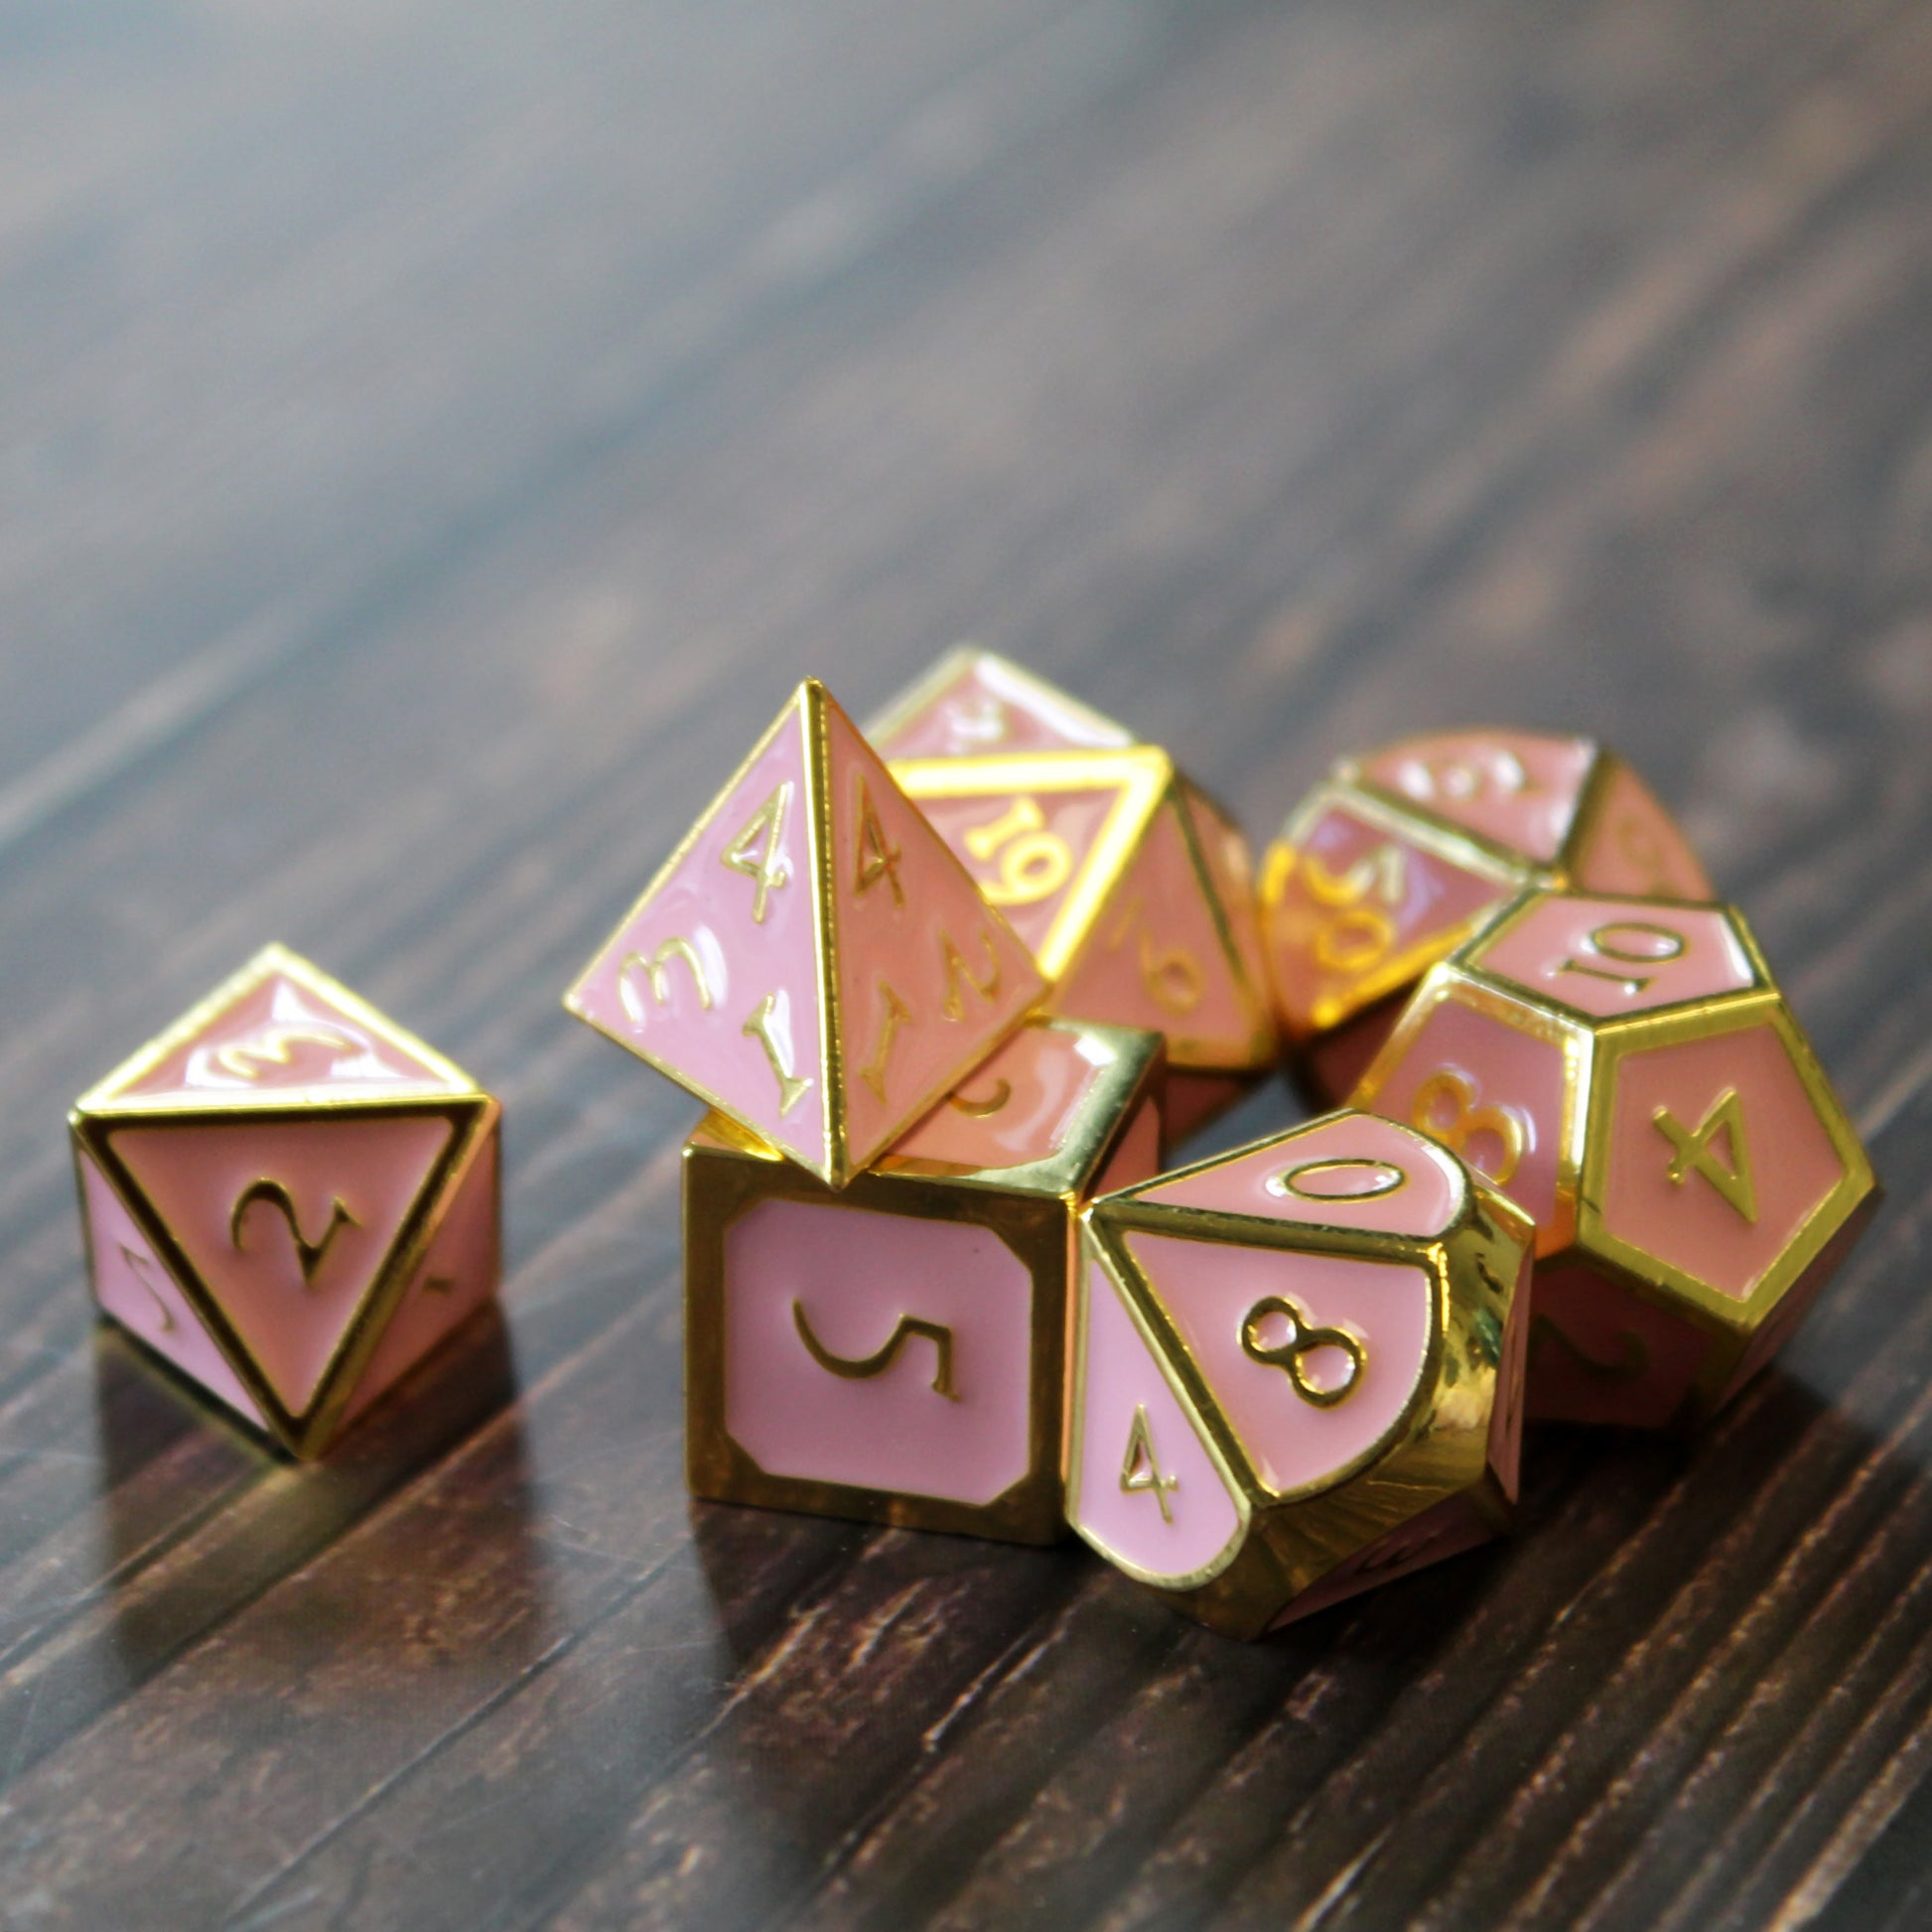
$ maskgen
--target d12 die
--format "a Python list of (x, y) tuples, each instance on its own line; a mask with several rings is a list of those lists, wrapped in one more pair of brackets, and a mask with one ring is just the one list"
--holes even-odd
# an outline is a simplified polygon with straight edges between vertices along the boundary
[(1870, 1166), (1738, 914), (1721, 905), (1529, 892), (1474, 940), (1430, 974), (1357, 1090), (1355, 1102), (1433, 1133), (1482, 1169), (1538, 1222), (1528, 1405), (1531, 1416), (1650, 1426), (1713, 1412), (1762, 1364), (1795, 1326), (1875, 1196)]
[(1277, 1038), (1267, 992), (1247, 846), (1236, 826), (1156, 747), (1085, 750), (895, 761), (894, 773), (971, 874), (989, 902), (1007, 916), (1050, 985), (1047, 1012), (1164, 1033), (1170, 1059), (1168, 1130), (1181, 1137), (1276, 1062)]
[(497, 1104), (458, 1068), (297, 955), (274, 945), (77, 1102), (70, 1119), (94, 1293), (103, 1311), (217, 1400), (298, 1455), (312, 1456), (491, 1295), (497, 1278)]
[(1394, 1023), (1402, 1000), (1425, 970), (1470, 936), (1515, 893), (1534, 884), (1617, 894), (1709, 898), (1712, 888), (1684, 837), (1638, 775), (1606, 749), (1584, 739), (1487, 729), (1408, 741), (1339, 763), (1292, 815), (1262, 866), (1263, 924), (1279, 1015), (1313, 1090), (1331, 1100), (1348, 1091)]
[(1156, 1173), (1161, 1157), (1158, 1036), (1054, 1021), (1028, 1026), (887, 1155), (839, 1193), (712, 1116), (684, 1151), (689, 1486), (699, 1496), (1032, 1542), (1053, 1541), (1063, 1531), (1059, 1455), (1063, 1419), (1067, 1304), (1078, 1207), (1094, 1190)]
[(964, 645), (947, 654), (869, 725), (866, 736), (881, 756), (892, 759), (1005, 754), (1022, 751), (1122, 748), (1135, 742), (1128, 730), (995, 652)]
[(1247, 1638), (1484, 1540), (1507, 1527), (1517, 1490), (1530, 1226), (1519, 1209), (1425, 1137), (1362, 1114), (1345, 1113), (1095, 1201), (1084, 1217), (1086, 1259), (1077, 1315), (1067, 1490), (1072, 1524), (1102, 1555), (1202, 1622)]
[(932, 1106), (1019, 1025), (1043, 989), (1030, 956), (828, 694), (808, 679), (565, 998), (568, 1009), (834, 1186), (840, 1186)]

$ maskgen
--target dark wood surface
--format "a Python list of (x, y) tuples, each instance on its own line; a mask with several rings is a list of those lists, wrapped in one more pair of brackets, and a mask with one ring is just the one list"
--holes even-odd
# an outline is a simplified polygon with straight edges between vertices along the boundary
[[(12, 1928), (908, 1927), (1919, 1928), (1932, 1921), (1932, 5), (1860, 0), (1330, 0), (1291, 7), (1212, 0), (17, 0), (0, 18), (0, 1925)], [(675, 1151), (691, 1105), (560, 1013), (563, 984), (800, 674), (818, 673), (861, 715), (962, 634), (1011, 650), (1172, 748), (1262, 835), (1336, 752), (1412, 729), (1490, 718), (1603, 733), (1653, 775), (1755, 923), (1889, 1184), (1888, 1206), (1784, 1362), (1697, 1444), (1535, 1435), (1520, 1536), (1245, 1648), (1191, 1628), (1090, 1559), (708, 1506), (682, 1496)], [(270, 936), (301, 947), (472, 1068), (508, 1106), (504, 1318), (469, 1333), (322, 1468), (283, 1466), (182, 1396), (89, 1319), (61, 1116), (81, 1087)], [(1293, 1118), (1275, 1089), (1230, 1132)]]

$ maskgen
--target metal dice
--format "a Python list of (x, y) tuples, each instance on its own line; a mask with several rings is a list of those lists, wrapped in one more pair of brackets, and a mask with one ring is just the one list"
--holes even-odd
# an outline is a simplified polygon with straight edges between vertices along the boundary
[(1614, 894), (1710, 898), (1711, 886), (1683, 835), (1639, 777), (1611, 753), (1588, 740), (1492, 729), (1410, 740), (1340, 762), (1292, 814), (1263, 862), (1262, 898), (1267, 955), (1280, 1019), (1313, 1090), (1329, 1100), (1346, 1093), (1392, 1027), (1402, 1000), (1427, 968), (1449, 954), (1515, 893), (1529, 886), (1562, 887)]
[(685, 1147), (687, 1451), (690, 1488), (700, 1496), (1041, 1544), (1064, 1533), (1060, 1471), (1068, 1306), (1079, 1207), (1095, 1190), (1147, 1177), (1161, 1165), (1160, 1039), (1146, 1034), (1057, 1021), (1027, 1026), (875, 1165), (837, 1191), (713, 1114)]
[(1043, 988), (1028, 952), (822, 686), (806, 680), (567, 996), (569, 1009), (831, 1185), (841, 1186), (932, 1106), (1019, 1024)]
[(1431, 972), (1357, 1090), (1355, 1102), (1430, 1132), (1481, 1168), (1538, 1222), (1528, 1402), (1530, 1416), (1650, 1426), (1710, 1415), (1767, 1360), (1794, 1328), (1875, 1197), (1871, 1167), (1739, 915), (1725, 906), (1529, 892), (1484, 932)]
[(79, 1100), (69, 1119), (94, 1292), (102, 1311), (218, 1401), (298, 1455), (312, 1456), (491, 1295), (497, 1278), (497, 1103), (451, 1063), (295, 954), (274, 945)]
[(1183, 1136), (1276, 1062), (1277, 1035), (1267, 990), (1247, 844), (1233, 822), (1156, 747), (1126, 743), (1119, 728), (983, 652), (949, 659), (894, 713), (885, 726), (896, 777), (1028, 947), (1048, 987), (1046, 1012), (1161, 1032), (1169, 1044), (1171, 1133)]
[(1364, 1114), (1344, 1113), (1097, 1200), (1083, 1216), (1085, 1263), (1077, 1314), (1066, 1501), (1073, 1527), (1108, 1560), (1213, 1628), (1248, 1638), (1505, 1530), (1516, 1494), (1531, 1230), (1525, 1217), (1482, 1178), (1424, 1136)]

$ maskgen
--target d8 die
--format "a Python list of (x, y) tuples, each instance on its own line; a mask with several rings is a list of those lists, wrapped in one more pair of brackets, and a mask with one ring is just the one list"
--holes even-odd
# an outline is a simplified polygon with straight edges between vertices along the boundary
[(1709, 899), (1712, 888), (1683, 835), (1639, 777), (1609, 751), (1587, 740), (1484, 729), (1407, 741), (1338, 764), (1294, 813), (1263, 861), (1263, 925), (1279, 1016), (1312, 1089), (1330, 1101), (1347, 1092), (1392, 1027), (1403, 999), (1426, 969), (1469, 937), (1518, 891), (1534, 886)]
[(70, 1121), (94, 1294), (102, 1311), (208, 1394), (298, 1455), (312, 1456), (493, 1293), (497, 1271), (497, 1104), (462, 1071), (297, 955), (274, 945), (77, 1102)]
[(1128, 730), (995, 652), (964, 645), (946, 655), (867, 726), (867, 738), (886, 759), (969, 756), (1044, 750), (1122, 748), (1135, 742)]
[(1531, 1416), (1653, 1427), (1714, 1412), (1770, 1356), (1797, 1324), (1875, 1196), (1870, 1166), (1739, 915), (1725, 906), (1529, 892), (1482, 934), (1430, 974), (1357, 1090), (1355, 1102), (1433, 1133), (1482, 1169), (1535, 1218), (1539, 1232), (1527, 1407)]
[(1084, 1215), (1086, 1264), (1078, 1304), (1067, 1489), (1073, 1527), (1106, 1558), (1204, 1623), (1247, 1638), (1484, 1540), (1507, 1527), (1517, 1488), (1530, 1224), (1508, 1200), (1426, 1137), (1362, 1114), (1346, 1113), (1097, 1200)]
[(1154, 1173), (1161, 1159), (1158, 1036), (1070, 1023), (1033, 1023), (878, 1162), (838, 1193), (712, 1115), (685, 1147), (687, 1446), (690, 1488), (699, 1496), (1041, 1544), (1063, 1533), (1059, 1454), (1063, 1423), (1067, 1307), (1078, 1207), (1096, 1189)]

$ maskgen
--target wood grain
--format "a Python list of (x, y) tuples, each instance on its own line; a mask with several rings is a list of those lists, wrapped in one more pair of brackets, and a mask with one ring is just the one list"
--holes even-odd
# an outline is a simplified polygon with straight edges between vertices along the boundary
[[(1932, 5), (1821, 0), (968, 0), (914, 9), (855, 0), (61, 7), (35, 0), (0, 20), (0, 1922), (9, 1927), (971, 1927), (1913, 1928), (1932, 1897), (1932, 1311), (1921, 1293), (1932, 1175)], [(1262, 834), (1339, 749), (1485, 717), (1601, 732), (1653, 775), (1751, 917), (1875, 1154), (1889, 1204), (1781, 1366), (1695, 1446), (1537, 1434), (1519, 1537), (1242, 1648), (1182, 1624), (1089, 1559), (689, 1504), (681, 1491), (675, 1147), (694, 1110), (563, 1018), (559, 989), (790, 685), (811, 670), (861, 713), (962, 634), (1011, 650), (1167, 744)], [(310, 951), (504, 1096), (509, 1263), (502, 1307), (316, 1469), (261, 1454), (89, 1322), (60, 1115), (78, 1089), (269, 936)], [(1224, 1135), (1294, 1117), (1271, 1088)]]

